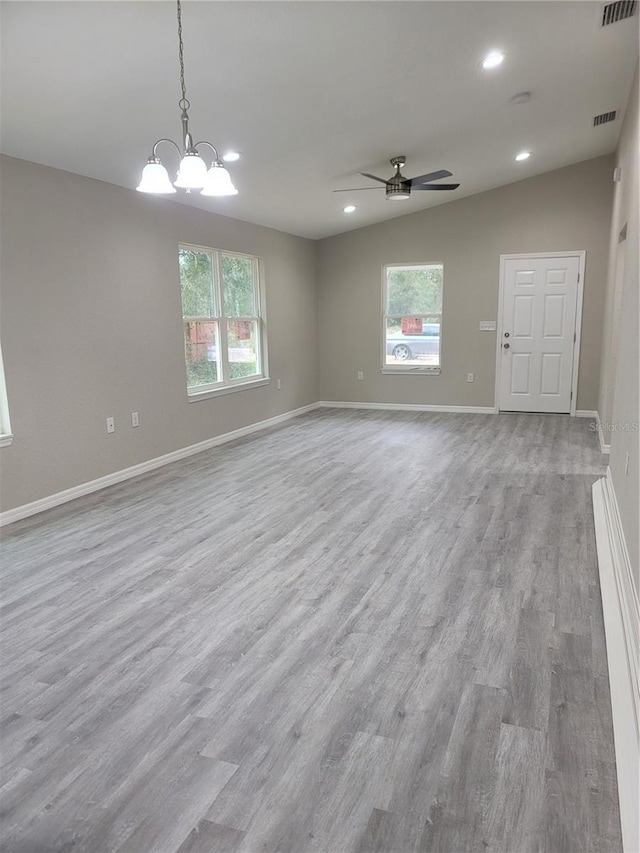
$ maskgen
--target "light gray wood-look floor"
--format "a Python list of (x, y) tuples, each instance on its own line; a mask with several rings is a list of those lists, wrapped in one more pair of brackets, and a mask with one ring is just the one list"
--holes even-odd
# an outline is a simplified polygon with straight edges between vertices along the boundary
[(409, 853), (414, 850), (447, 853), (618, 853), (621, 849), (609, 691), (591, 505), (591, 484), (605, 469), (590, 422), (562, 416), (468, 415), (322, 410), (260, 435), (216, 449), (14, 525), (3, 532), (2, 640), (2, 849), (8, 853), (271, 853)]

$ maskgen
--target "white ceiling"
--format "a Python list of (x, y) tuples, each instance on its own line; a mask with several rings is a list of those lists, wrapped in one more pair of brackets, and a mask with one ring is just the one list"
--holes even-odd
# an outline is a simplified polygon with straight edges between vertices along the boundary
[[(591, 2), (403, 2), (295, 2), (183, 2), (183, 10), (187, 94), (191, 101), (191, 129), (197, 139), (208, 139), (222, 150), (238, 149), (244, 157), (229, 168), (240, 195), (222, 199), (180, 195), (178, 201), (315, 239), (443, 203), (615, 150), (638, 51), (638, 18), (599, 28), (602, 4)], [(2, 109), (1, 148), (4, 153), (134, 189), (153, 142), (162, 136), (180, 137), (176, 20), (174, 2), (6, 2), (2, 2)], [(382, 184), (377, 191), (332, 194), (334, 188), (372, 186), (358, 171), (390, 176), (389, 157), (406, 153), (408, 177), (446, 167), (462, 186), (453, 193), (414, 193), (407, 202), (386, 201)], [(478, 66), (484, 54), (498, 47), (508, 55), (501, 67), (487, 73)], [(593, 116), (617, 108), (618, 121), (593, 129)], [(526, 89), (534, 94), (528, 105), (511, 106), (508, 99)], [(160, 153), (172, 173), (177, 165), (176, 155), (168, 147)], [(530, 161), (515, 163), (512, 157), (523, 148), (533, 151)], [(355, 214), (345, 215), (341, 208), (351, 202), (358, 206)]]

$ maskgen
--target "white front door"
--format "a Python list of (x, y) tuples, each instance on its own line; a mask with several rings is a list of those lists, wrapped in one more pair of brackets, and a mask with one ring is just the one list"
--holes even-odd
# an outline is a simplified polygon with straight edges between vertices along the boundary
[(503, 259), (502, 319), (499, 358), (500, 358), (499, 409), (503, 411), (516, 411), (554, 413), (569, 413), (571, 409), (571, 395), (573, 371), (573, 359), (580, 259), (577, 255)]

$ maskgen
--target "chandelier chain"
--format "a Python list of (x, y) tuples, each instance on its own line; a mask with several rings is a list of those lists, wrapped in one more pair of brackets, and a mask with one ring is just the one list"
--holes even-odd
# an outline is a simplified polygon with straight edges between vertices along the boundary
[(182, 99), (178, 102), (181, 109), (186, 110), (189, 108), (190, 104), (186, 96), (186, 92), (184, 72), (184, 56), (182, 32), (181, 1), (177, 0), (177, 12), (178, 30), (179, 52), (180, 79)]

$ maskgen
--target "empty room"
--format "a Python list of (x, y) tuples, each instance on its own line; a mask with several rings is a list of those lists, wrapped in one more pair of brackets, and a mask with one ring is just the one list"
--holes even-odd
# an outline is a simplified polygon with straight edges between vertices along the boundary
[(0, 848), (7, 853), (637, 853), (640, 693), (639, 428), (639, 20), (637, 0), (526, 2), (398, 0), (0, 0), (1, 49), (0, 206)]

